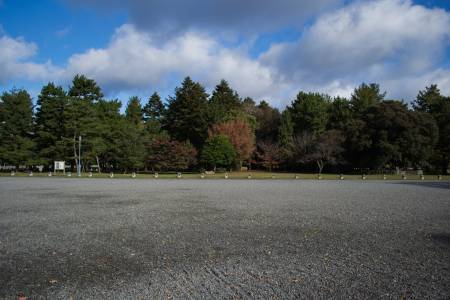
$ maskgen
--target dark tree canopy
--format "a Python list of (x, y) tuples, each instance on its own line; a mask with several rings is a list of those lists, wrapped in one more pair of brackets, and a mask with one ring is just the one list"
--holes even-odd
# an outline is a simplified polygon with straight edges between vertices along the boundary
[(161, 99), (161, 98), (157, 92), (156, 92), (151, 95), (151, 96), (148, 101), (145, 105), (143, 109), (143, 113), (145, 121), (150, 120), (161, 120), (165, 113), (165, 107)]
[(432, 85), (419, 92), (411, 107), (400, 101), (386, 99), (378, 84), (362, 84), (355, 89), (350, 99), (300, 91), (290, 105), (284, 108), (271, 106), (267, 101), (256, 101), (248, 97), (241, 99), (225, 80), (220, 81), (209, 97), (202, 85), (187, 76), (165, 105), (156, 91), (142, 108), (139, 97), (131, 97), (123, 110), (121, 101), (106, 99), (97, 83), (83, 75), (76, 75), (68, 91), (50, 82), (42, 87), (34, 109), (31, 97), (25, 90), (13, 89), (0, 95), (0, 169), (34, 168), (38, 165), (51, 171), (55, 160), (65, 160), (69, 170), (80, 164), (83, 171), (142, 171), (159, 170), (163, 171), (198, 170), (202, 168), (226, 168), (253, 167), (269, 170), (275, 168), (285, 171), (331, 172), (392, 171), (398, 169), (422, 169), (431, 173), (447, 173), (450, 161), (450, 97), (442, 94), (437, 85)]
[(13, 90), (10, 92), (5, 92), (1, 95), (0, 110), (0, 157), (3, 162), (16, 166), (23, 164), (28, 164), (33, 162), (34, 156), (33, 150), (34, 144), (32, 139), (33, 133), (33, 109), (31, 97), (25, 90)]
[(372, 83), (368, 85), (364, 83), (359, 86), (359, 87), (355, 89), (351, 97), (350, 104), (352, 109), (354, 113), (358, 114), (362, 114), (366, 112), (369, 107), (379, 104), (384, 98), (386, 93), (381, 93), (379, 84)]
[(325, 130), (328, 119), (328, 108), (330, 101), (329, 97), (325, 95), (317, 93), (310, 93), (300, 92), (292, 103), (288, 108), (291, 114), (292, 119), (294, 123), (294, 133), (299, 134), (305, 131), (313, 133), (320, 133)]
[(207, 100), (208, 96), (203, 87), (198, 83), (191, 80), (190, 77), (186, 77), (181, 86), (176, 88), (175, 93), (175, 97), (170, 98), (164, 126), (173, 137), (180, 141), (190, 141), (194, 146), (199, 147), (203, 144), (207, 136), (208, 122), (208, 102)]

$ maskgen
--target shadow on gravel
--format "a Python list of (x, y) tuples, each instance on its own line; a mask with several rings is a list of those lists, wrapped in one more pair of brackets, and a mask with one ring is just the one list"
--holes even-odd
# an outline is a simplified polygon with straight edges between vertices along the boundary
[(400, 182), (393, 182), (393, 184), (399, 184), (410, 185), (420, 187), (436, 188), (443, 189), (450, 189), (450, 182), (436, 182), (438, 181), (430, 182), (409, 182), (404, 181)]
[(436, 234), (431, 234), (430, 237), (433, 241), (439, 243), (450, 246), (450, 234), (448, 233), (440, 233)]

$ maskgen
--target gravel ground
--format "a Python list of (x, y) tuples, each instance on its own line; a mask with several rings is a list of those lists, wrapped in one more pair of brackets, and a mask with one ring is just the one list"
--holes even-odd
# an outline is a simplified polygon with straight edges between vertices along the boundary
[(450, 182), (426, 182), (251, 180), (128, 180), (41, 178), (0, 178), (0, 298), (15, 299), (20, 291), (32, 299), (89, 299), (228, 298), (387, 298), (450, 299)]

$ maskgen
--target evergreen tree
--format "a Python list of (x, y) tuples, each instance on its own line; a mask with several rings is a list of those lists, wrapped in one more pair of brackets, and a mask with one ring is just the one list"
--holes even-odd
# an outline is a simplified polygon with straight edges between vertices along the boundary
[(180, 141), (185, 141), (189, 140), (196, 148), (201, 148), (202, 145), (207, 136), (208, 122), (208, 105), (207, 98), (208, 96), (204, 89), (200, 84), (193, 81), (188, 77), (184, 79), (181, 87), (176, 88), (174, 98), (170, 98), (165, 120), (165, 127), (171, 136)]
[(325, 130), (328, 119), (328, 108), (330, 101), (328, 96), (317, 93), (311, 93), (299, 92), (295, 101), (293, 101), (289, 109), (291, 113), (293, 124), (294, 122), (294, 130), (295, 134), (300, 134), (305, 131), (315, 134), (320, 134)]
[(34, 154), (33, 152), (34, 144), (32, 139), (33, 135), (33, 109), (31, 97), (25, 90), (11, 90), (13, 91), (3, 93), (0, 98), (0, 161), (5, 164), (10, 164), (17, 167), (22, 164), (29, 165), (33, 163)]
[[(93, 150), (94, 144), (99, 136), (98, 128), (99, 123), (97, 111), (95, 105), (102, 99), (103, 95), (100, 89), (94, 80), (88, 79), (84, 76), (76, 75), (73, 80), (72, 85), (69, 90), (66, 108), (64, 112), (66, 138), (65, 136), (65, 143), (68, 147), (67, 151), (72, 154), (72, 158), (75, 166), (81, 158), (84, 170), (89, 161), (83, 159), (93, 158)], [(78, 140), (81, 135), (82, 139), (82, 152), (78, 154)]]
[(165, 113), (165, 107), (162, 101), (161, 102), (161, 98), (157, 92), (156, 92), (151, 95), (151, 96), (146, 104), (143, 109), (144, 120), (146, 121), (151, 120), (161, 120)]
[(360, 115), (364, 113), (369, 107), (379, 104), (384, 98), (386, 93), (380, 93), (380, 85), (373, 83), (369, 85), (364, 83), (354, 90), (351, 99), (351, 107), (354, 113)]
[(262, 142), (272, 143), (276, 142), (278, 135), (278, 129), (280, 125), (281, 115), (277, 108), (272, 108), (267, 102), (263, 100), (258, 106), (255, 114), (257, 125), (255, 134), (257, 143)]
[(125, 113), (126, 115), (127, 120), (128, 120), (133, 124), (137, 126), (141, 124), (143, 117), (142, 106), (141, 108), (140, 99), (136, 96), (134, 96), (129, 99)]
[(66, 145), (64, 144), (65, 128), (64, 111), (66, 107), (67, 99), (66, 93), (61, 86), (56, 86), (52, 83), (49, 83), (43, 87), (37, 101), (36, 124), (36, 140), (39, 160), (48, 166), (52, 166), (53, 160), (66, 160)]
[(76, 75), (72, 82), (72, 86), (70, 87), (68, 95), (80, 99), (85, 100), (91, 103), (96, 102), (103, 98), (103, 94), (100, 88), (94, 80), (90, 79), (83, 75)]
[(241, 101), (237, 92), (232, 89), (229, 85), (227, 81), (221, 80), (219, 84), (215, 88), (211, 97), (209, 101), (210, 111), (210, 118), (212, 124), (217, 123), (223, 121), (228, 114), (233, 111), (241, 109)]

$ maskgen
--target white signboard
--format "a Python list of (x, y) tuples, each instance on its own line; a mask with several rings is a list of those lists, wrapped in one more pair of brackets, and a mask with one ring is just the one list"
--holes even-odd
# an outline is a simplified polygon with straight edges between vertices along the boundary
[(55, 161), (54, 164), (54, 170), (56, 171), (60, 170), (64, 171), (65, 169), (65, 162), (63, 161)]

